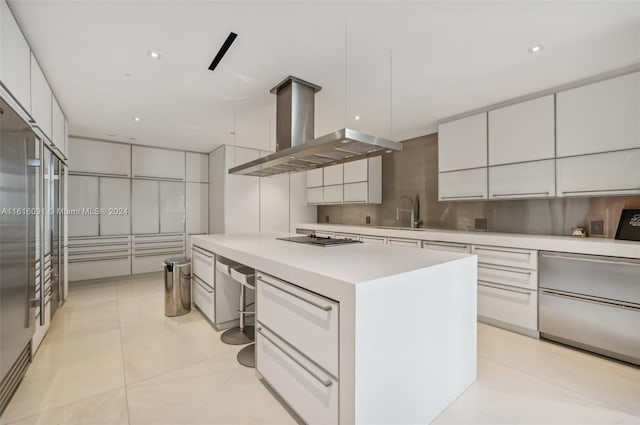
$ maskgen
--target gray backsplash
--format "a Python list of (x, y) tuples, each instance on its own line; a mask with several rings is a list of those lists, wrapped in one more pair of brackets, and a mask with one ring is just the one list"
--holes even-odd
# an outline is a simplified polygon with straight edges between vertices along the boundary
[(614, 238), (622, 208), (640, 208), (640, 196), (563, 198), (552, 199), (487, 201), (443, 202), (438, 201), (438, 188), (437, 184), (438, 170), (437, 133), (403, 142), (403, 152), (383, 155), (383, 203), (379, 205), (339, 205), (318, 207), (318, 222), (325, 223), (327, 215), (330, 223), (365, 225), (367, 215), (372, 225), (409, 227), (409, 214), (403, 214), (400, 221), (396, 221), (396, 207), (409, 208), (409, 203), (406, 199), (400, 202), (400, 197), (406, 195), (414, 198), (417, 193), (420, 201), (420, 218), (424, 221), (420, 227), (453, 230), (474, 230), (475, 218), (485, 218), (487, 222), (487, 231), (551, 235), (569, 235), (572, 227), (581, 226), (588, 228), (591, 220), (603, 220), (605, 236)]

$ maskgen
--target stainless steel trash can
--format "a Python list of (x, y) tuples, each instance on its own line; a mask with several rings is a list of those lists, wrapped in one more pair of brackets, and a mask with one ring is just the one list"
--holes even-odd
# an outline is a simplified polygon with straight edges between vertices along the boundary
[(171, 317), (178, 316), (189, 313), (191, 309), (191, 264), (189, 259), (185, 257), (172, 257), (163, 261), (164, 271), (165, 309), (165, 316)]

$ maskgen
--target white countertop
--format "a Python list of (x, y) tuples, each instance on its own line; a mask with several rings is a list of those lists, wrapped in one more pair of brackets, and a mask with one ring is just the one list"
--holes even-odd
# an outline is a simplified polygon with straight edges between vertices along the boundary
[(277, 237), (292, 236), (288, 234), (238, 234), (194, 235), (191, 240), (194, 245), (262, 271), (280, 276), (286, 271), (294, 270), (351, 284), (358, 284), (433, 266), (467, 257), (470, 255), (437, 251), (417, 250), (405, 247), (395, 247), (368, 245), (360, 243), (325, 247), (278, 240)]
[(640, 259), (640, 242), (624, 241), (607, 238), (585, 238), (562, 236), (481, 232), (427, 229), (379, 228), (371, 226), (366, 226), (314, 223), (300, 223), (296, 228), (337, 232), (410, 239), (497, 246), (515, 248), (565, 252), (583, 254), (622, 257)]

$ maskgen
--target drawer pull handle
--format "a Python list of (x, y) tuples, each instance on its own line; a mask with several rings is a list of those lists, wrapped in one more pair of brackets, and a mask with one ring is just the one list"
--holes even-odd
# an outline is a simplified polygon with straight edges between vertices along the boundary
[(505, 253), (510, 254), (508, 253), (515, 254), (526, 254), (527, 256), (531, 256), (531, 252), (527, 252), (513, 251), (496, 249), (486, 248), (480, 248), (476, 247), (475, 251), (485, 251), (496, 252)]
[(258, 277), (257, 280), (268, 285), (288, 294), (315, 307), (324, 311), (331, 311), (333, 306), (329, 305), (322, 305), (314, 302), (294, 293), (279, 287)]
[(213, 259), (214, 255), (203, 250), (196, 246), (192, 246), (192, 250), (208, 258)]
[(524, 196), (532, 196), (539, 195), (548, 196), (550, 192), (546, 191), (547, 192), (537, 192), (519, 193), (515, 193), (495, 194), (490, 195), (495, 198), (500, 197)]
[(128, 256), (119, 256), (117, 257), (100, 257), (84, 259), (69, 259), (67, 263), (71, 263), (92, 262), (96, 261), (115, 260), (120, 260), (127, 259), (130, 257)]
[(201, 287), (208, 293), (210, 294), (213, 293), (213, 289), (210, 289), (209, 285), (208, 285), (198, 277), (197, 276), (192, 274), (191, 277), (193, 277), (195, 282)]
[(493, 288), (521, 294), (529, 296), (531, 292), (524, 290), (519, 290), (510, 288), (496, 282), (489, 281), (483, 280), (478, 280), (478, 283), (481, 283)]
[(468, 245), (460, 244), (450, 244), (446, 243), (434, 242), (425, 241), (424, 244), (426, 246), (447, 247), (465, 249), (469, 248), (468, 247)]
[(134, 176), (135, 178), (146, 179), (150, 179), (166, 181), (175, 181), (180, 182), (185, 180), (182, 178), (176, 178), (164, 177), (145, 175), (135, 174)]
[(630, 187), (632, 188), (610, 189), (580, 190), (564, 191), (560, 192), (566, 194), (583, 193), (587, 193), (594, 192), (592, 193), (612, 192), (616, 192), (635, 191), (640, 190), (640, 187)]
[(299, 366), (319, 382), (326, 387), (332, 386), (332, 381), (328, 379), (324, 380), (311, 370), (305, 365), (286, 351), (281, 347), (272, 339), (262, 332), (262, 327), (257, 328), (259, 334), (267, 340), (273, 345), (277, 348), (291, 360)]
[(612, 260), (608, 260), (577, 257), (561, 255), (557, 255), (541, 254), (541, 257), (577, 261), (599, 263), (617, 265), (623, 265), (636, 266), (636, 267), (640, 266), (640, 262), (635, 262), (622, 260), (620, 261)]
[(469, 199), (480, 198), (484, 198), (484, 195), (467, 195), (463, 196), (444, 196), (440, 198), (442, 199)]
[(569, 299), (577, 301), (583, 301), (605, 306), (618, 308), (625, 309), (633, 311), (640, 312), (640, 305), (618, 301), (609, 301), (604, 299), (578, 294), (567, 293), (560, 291), (553, 290), (541, 289), (541, 293), (546, 295)]

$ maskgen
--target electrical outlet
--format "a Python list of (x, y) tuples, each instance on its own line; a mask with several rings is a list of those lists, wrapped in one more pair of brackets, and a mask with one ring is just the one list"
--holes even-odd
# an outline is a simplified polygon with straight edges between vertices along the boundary
[(486, 218), (475, 218), (475, 223), (474, 225), (475, 229), (480, 230), (486, 230), (488, 227)]
[(366, 216), (366, 224), (370, 224), (371, 223), (371, 219), (370, 216)]
[(603, 236), (604, 234), (604, 224), (603, 220), (593, 220), (591, 221), (590, 222), (590, 229), (589, 234), (592, 236)]
[(329, 217), (327, 214), (325, 217), (325, 222), (328, 223), (329, 221)]

